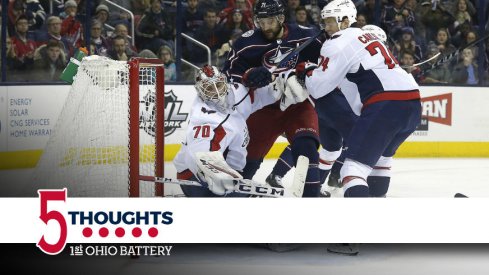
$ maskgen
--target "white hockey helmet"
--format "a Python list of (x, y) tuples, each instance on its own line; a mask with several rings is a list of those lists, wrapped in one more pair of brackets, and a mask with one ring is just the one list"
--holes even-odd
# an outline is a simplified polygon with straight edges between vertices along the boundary
[(321, 17), (323, 20), (327, 18), (332, 17), (336, 18), (339, 27), (344, 17), (347, 17), (349, 21), (349, 26), (356, 22), (357, 12), (356, 8), (354, 4), (351, 0), (334, 0), (328, 4), (322, 9), (321, 13)]
[(385, 44), (387, 43), (387, 36), (384, 30), (381, 28), (375, 25), (364, 25), (366, 26), (362, 27), (362, 30), (366, 32), (372, 33), (376, 36)]
[(214, 66), (206, 65), (197, 71), (195, 82), (195, 86), (198, 95), (204, 102), (209, 103), (217, 108), (222, 111), (227, 109), (231, 106), (228, 102), (227, 97), (229, 89), (226, 77), (224, 73), (220, 72), (218, 68)]

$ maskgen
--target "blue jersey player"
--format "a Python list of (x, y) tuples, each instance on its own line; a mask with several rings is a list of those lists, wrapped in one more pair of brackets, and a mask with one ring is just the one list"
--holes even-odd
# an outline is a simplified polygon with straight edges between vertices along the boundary
[[(272, 74), (271, 70), (281, 58), (318, 33), (314, 29), (303, 27), (293, 24), (285, 24), (284, 5), (280, 0), (257, 0), (254, 11), (256, 28), (245, 33), (234, 43), (223, 69), (232, 81), (241, 83), (250, 89), (250, 96), (253, 100), (253, 89), (265, 86), (272, 82)], [(280, 101), (268, 106), (252, 114), (247, 121), (250, 137), (248, 148), (247, 163), (243, 172), (244, 178), (252, 178), (259, 168), (261, 163), (279, 135), (285, 133), (290, 144), (294, 163), (300, 154), (309, 158), (310, 162), (303, 197), (319, 197), (320, 185), (318, 167), (318, 154), (317, 149), (319, 145), (317, 116), (313, 106), (307, 101), (292, 105), (283, 111), (280, 108)], [(298, 62), (313, 61), (317, 60), (322, 43), (318, 38), (298, 55), (290, 60), (287, 68), (279, 68), (272, 72), (276, 74), (289, 68), (293, 68)]]

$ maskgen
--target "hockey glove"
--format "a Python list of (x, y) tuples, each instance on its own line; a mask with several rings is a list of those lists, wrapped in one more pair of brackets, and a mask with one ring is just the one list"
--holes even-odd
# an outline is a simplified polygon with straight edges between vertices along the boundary
[(283, 90), (283, 94), (281, 100), (280, 107), (282, 111), (283, 111), (291, 105), (296, 104), (302, 102), (308, 98), (308, 93), (306, 89), (299, 83), (295, 74), (294, 70), (291, 70), (280, 73), (277, 79), (277, 83), (279, 86), (279, 88)]
[(315, 70), (318, 66), (317, 64), (310, 62), (300, 62), (296, 67), (296, 74), (298, 82), (304, 87), (305, 87), (305, 80), (306, 76), (309, 77), (312, 75), (314, 68)]
[(246, 71), (242, 78), (243, 79), (243, 83), (246, 87), (251, 88), (260, 88), (266, 86), (272, 82), (272, 74), (269, 70), (264, 67), (253, 67), (255, 68), (251, 68)]

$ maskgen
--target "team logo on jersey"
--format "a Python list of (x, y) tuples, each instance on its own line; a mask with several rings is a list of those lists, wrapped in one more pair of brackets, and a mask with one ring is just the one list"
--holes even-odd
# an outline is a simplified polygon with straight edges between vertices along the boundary
[[(283, 58), (294, 50), (295, 49), (290, 47), (284, 46), (280, 46), (276, 48), (269, 51), (264, 54), (263, 61), (264, 66), (268, 68), (273, 68), (271, 67), (275, 66), (283, 60)], [(275, 72), (276, 73), (280, 73), (278, 72), (284, 71), (291, 68), (295, 68), (296, 65), (298, 60), (298, 56), (297, 55), (288, 60), (287, 63), (282, 68), (278, 68)]]
[(183, 101), (177, 99), (177, 97), (171, 89), (169, 92), (165, 92), (165, 121), (164, 125), (165, 131), (165, 136), (171, 135), (178, 128), (182, 128), (181, 124), (187, 120), (188, 113), (180, 112), (182, 105)]
[(255, 30), (250, 30), (242, 34), (242, 37), (249, 37), (253, 35), (254, 31)]

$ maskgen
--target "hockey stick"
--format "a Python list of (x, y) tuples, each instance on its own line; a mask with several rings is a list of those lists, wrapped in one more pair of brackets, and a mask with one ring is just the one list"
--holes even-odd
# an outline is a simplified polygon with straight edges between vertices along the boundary
[(322, 30), (315, 35), (304, 42), (299, 46), (286, 55), (278, 57), (275, 61), (275, 65), (268, 70), (273, 73), (277, 68), (285, 67), (285, 66), (293, 57), (297, 55), (316, 39), (321, 35), (324, 34)]
[(430, 58), (426, 60), (419, 63), (418, 63), (411, 65), (404, 65), (400, 67), (404, 69), (409, 68), (413, 68), (419, 66), (428, 62), (438, 57), (441, 53), (440, 52)]
[[(236, 179), (233, 192), (245, 194), (254, 195), (265, 197), (281, 198), (282, 197), (302, 197), (306, 177), (309, 165), (309, 159), (304, 156), (299, 156), (297, 163), (293, 181), (291, 186), (287, 188), (277, 188), (269, 186), (247, 179)], [(202, 187), (202, 184), (196, 181), (174, 179), (170, 178), (156, 177), (149, 178), (145, 177), (145, 180), (148, 180), (163, 184), (166, 183), (183, 185), (196, 186)]]
[(426, 68), (421, 68), (422, 72), (426, 73), (447, 62), (453, 58), (459, 55), (462, 51), (475, 45), (489, 38), (489, 34), (488, 34), (475, 41), (472, 42), (463, 47), (461, 47), (447, 55), (442, 57), (442, 58), (435, 63), (430, 66)]

